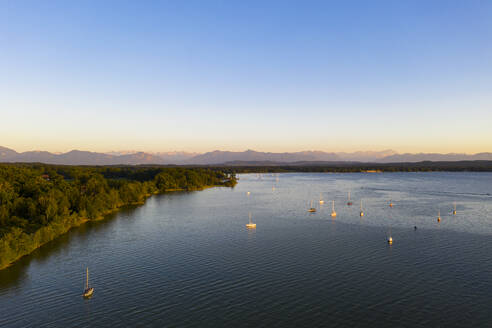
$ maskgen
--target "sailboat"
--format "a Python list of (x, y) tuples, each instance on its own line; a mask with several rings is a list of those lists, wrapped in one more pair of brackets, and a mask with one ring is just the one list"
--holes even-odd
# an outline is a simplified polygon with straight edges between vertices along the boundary
[(348, 193), (348, 200), (347, 205), (349, 206), (353, 205), (353, 204), (350, 198), (350, 190)]
[(391, 207), (392, 209), (393, 205), (393, 204), (391, 200), (390, 199), (389, 207)]
[(363, 217), (364, 215), (364, 213), (362, 207), (362, 199), (360, 202), (360, 217)]
[(86, 287), (83, 294), (83, 297), (87, 297), (85, 298), (91, 297), (94, 291), (94, 289), (93, 287), (89, 287), (89, 276), (88, 267), (86, 270)]
[(453, 205), (454, 205), (453, 214), (454, 215), (458, 214), (457, 213), (456, 206), (456, 202), (454, 202)]
[(334, 203), (334, 199), (332, 202), (332, 208), (331, 217), (336, 217), (337, 215), (336, 211), (335, 213)]
[(323, 201), (322, 196), (320, 192), (320, 197), (319, 204), (324, 204), (324, 199)]
[(391, 235), (392, 235), (391, 232), (391, 225), (389, 228), (389, 232), (387, 240), (387, 243), (390, 245), (392, 245), (393, 241), (393, 239)]
[(311, 204), (309, 210), (308, 208), (308, 212), (316, 212), (316, 210), (313, 206), (313, 202), (311, 199)]
[(440, 210), (438, 210), (438, 213), (437, 222), (440, 222), (441, 221)]
[(253, 223), (252, 220), (251, 212), (249, 212), (249, 223), (245, 226), (249, 229), (256, 229), (256, 223)]

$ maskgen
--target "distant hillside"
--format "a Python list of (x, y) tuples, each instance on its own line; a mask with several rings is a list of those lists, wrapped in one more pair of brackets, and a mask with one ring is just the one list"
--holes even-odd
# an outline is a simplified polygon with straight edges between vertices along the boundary
[(341, 152), (305, 151), (300, 152), (284, 153), (261, 152), (250, 150), (240, 152), (222, 151), (218, 150), (201, 154), (181, 152), (172, 152), (150, 153), (130, 151), (103, 153), (75, 150), (65, 153), (57, 154), (44, 151), (30, 151), (19, 153), (14, 150), (4, 147), (0, 147), (0, 162), (38, 162), (50, 164), (75, 165), (135, 165), (150, 164), (163, 165), (169, 164), (184, 165), (222, 165), (226, 163), (233, 165), (239, 165), (243, 163), (257, 163), (257, 165), (276, 165), (298, 163), (324, 163), (347, 162), (376, 163), (410, 163), (426, 161), (442, 162), (451, 161), (492, 161), (492, 153), (481, 153), (472, 155), (451, 153), (447, 154), (428, 153), (412, 154), (399, 154), (392, 150), (356, 152), (351, 153)]
[(488, 161), (492, 160), (492, 153), (480, 153), (471, 155), (465, 154), (459, 154), (451, 153), (447, 154), (429, 153), (425, 153), (413, 154), (408, 153), (404, 154), (396, 154), (384, 157), (379, 161), (383, 163), (405, 162), (438, 161), (467, 161), (484, 160)]
[(10, 158), (16, 156), (18, 153), (15, 151), (11, 149), (4, 147), (0, 146), (0, 159), (5, 158)]
[(73, 150), (69, 152), (60, 154), (56, 154), (44, 151), (31, 151), (19, 153), (4, 147), (0, 147), (0, 162), (37, 162), (49, 164), (74, 165), (116, 165), (121, 164), (125, 165), (150, 164), (167, 164), (161, 157), (141, 152), (127, 155), (112, 155), (101, 153), (85, 151)]
[(336, 154), (330, 153), (311, 151), (288, 153), (280, 153), (260, 152), (249, 150), (242, 152), (218, 151), (210, 152), (196, 156), (185, 162), (188, 164), (202, 165), (217, 164), (221, 164), (227, 162), (239, 161), (254, 162), (283, 162), (285, 163), (301, 161), (315, 161), (319, 160), (330, 161), (335, 161), (340, 160)]

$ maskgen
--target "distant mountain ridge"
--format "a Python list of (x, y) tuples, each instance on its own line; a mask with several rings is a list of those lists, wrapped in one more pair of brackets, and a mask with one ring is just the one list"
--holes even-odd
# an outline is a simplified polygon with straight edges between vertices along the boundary
[(126, 151), (103, 153), (75, 150), (64, 153), (52, 153), (45, 151), (29, 151), (20, 153), (8, 148), (0, 146), (0, 162), (38, 162), (50, 164), (75, 165), (132, 165), (153, 164), (164, 165), (168, 164), (185, 165), (208, 165), (230, 163), (273, 163), (277, 164), (303, 162), (362, 162), (385, 163), (433, 161), (457, 161), (492, 160), (492, 153), (464, 154), (448, 153), (450, 154), (426, 153), (412, 154), (408, 153), (400, 154), (393, 150), (373, 151), (360, 151), (351, 153), (343, 152), (305, 151), (287, 153), (258, 152), (253, 150), (240, 152), (222, 151), (218, 150), (201, 154), (181, 152), (170, 152), (150, 153), (134, 151)]

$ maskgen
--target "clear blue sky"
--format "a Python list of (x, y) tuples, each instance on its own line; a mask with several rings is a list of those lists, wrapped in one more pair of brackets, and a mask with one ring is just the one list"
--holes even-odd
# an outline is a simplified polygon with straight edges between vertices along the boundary
[(492, 1), (204, 1), (13, 1), (0, 1), (0, 144), (21, 151), (36, 149), (63, 151), (74, 149), (101, 151), (132, 149), (151, 151), (183, 150), (190, 151), (229, 150), (294, 151), (311, 149), (333, 151), (376, 150), (390, 148), (403, 152), (473, 152), (492, 151)]

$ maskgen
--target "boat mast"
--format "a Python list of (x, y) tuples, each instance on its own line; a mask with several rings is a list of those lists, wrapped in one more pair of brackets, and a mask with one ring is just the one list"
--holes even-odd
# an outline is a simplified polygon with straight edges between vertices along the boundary
[(249, 212), (249, 224), (253, 223), (252, 222), (252, 219), (251, 212)]
[(88, 283), (89, 279), (89, 277), (88, 266), (86, 269), (86, 289), (90, 288), (89, 287)]

